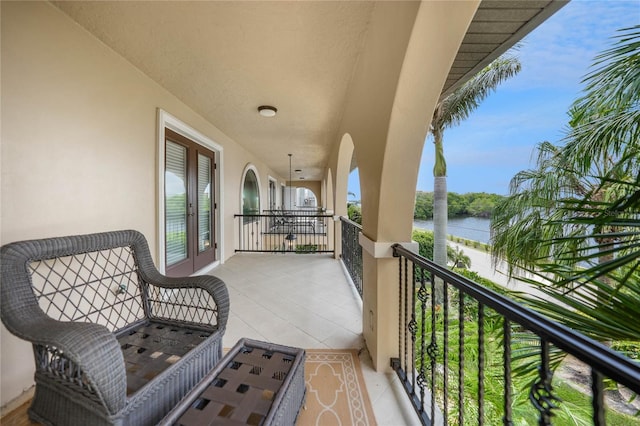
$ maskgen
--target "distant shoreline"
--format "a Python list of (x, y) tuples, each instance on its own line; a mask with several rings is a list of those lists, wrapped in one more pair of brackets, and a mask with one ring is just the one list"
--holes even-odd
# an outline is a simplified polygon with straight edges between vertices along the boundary
[[(466, 216), (462, 217), (449, 217), (448, 224), (447, 234), (456, 237), (472, 241), (476, 241), (483, 244), (489, 244), (490, 240), (490, 226), (491, 220), (487, 218), (472, 216)], [(414, 219), (413, 224), (414, 229), (433, 231), (433, 220), (426, 220)]]

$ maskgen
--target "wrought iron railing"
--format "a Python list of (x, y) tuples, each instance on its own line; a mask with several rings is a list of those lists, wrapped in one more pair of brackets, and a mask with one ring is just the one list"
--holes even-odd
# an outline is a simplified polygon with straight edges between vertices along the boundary
[[(628, 391), (627, 400), (640, 392), (640, 364), (579, 333), (556, 323), (500, 294), (485, 288), (408, 250), (400, 245), (394, 245), (394, 256), (399, 257), (399, 328), (398, 357), (391, 360), (391, 364), (401, 380), (423, 424), (529, 424), (550, 425), (557, 414), (568, 411), (559, 397), (559, 390), (571, 386), (580, 386), (576, 392), (583, 401), (578, 403), (589, 424), (604, 425), (610, 413), (606, 403), (611, 396), (609, 388), (613, 385), (618, 396)], [(566, 367), (557, 367), (567, 355), (583, 371), (579, 385), (570, 375), (555, 379), (553, 371), (566, 373)]]
[(333, 253), (333, 243), (329, 237), (329, 227), (334, 216), (321, 213), (318, 209), (312, 210), (281, 210), (267, 211), (263, 214), (253, 214), (249, 215), (239, 214), (235, 215), (238, 233), (236, 252), (299, 253)]
[(362, 230), (362, 226), (357, 223), (352, 221), (345, 217), (340, 217), (341, 221), (342, 261), (350, 276), (353, 283), (361, 298), (363, 293), (362, 286), (363, 265), (362, 264), (362, 248), (359, 242), (359, 235)]

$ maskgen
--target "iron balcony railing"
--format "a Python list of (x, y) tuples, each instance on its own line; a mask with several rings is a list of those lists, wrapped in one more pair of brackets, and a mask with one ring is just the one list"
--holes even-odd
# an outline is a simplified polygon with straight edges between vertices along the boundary
[(563, 405), (558, 392), (574, 381), (568, 376), (554, 379), (554, 373), (567, 370), (554, 368), (568, 355), (578, 369), (584, 369), (578, 395), (583, 401), (577, 404), (588, 422), (597, 425), (604, 425), (608, 414), (605, 401), (609, 401), (611, 385), (615, 387), (618, 396), (628, 393), (626, 402), (640, 392), (640, 364), (583, 335), (553, 321), (513, 301), (411, 252), (400, 245), (394, 245), (394, 256), (399, 257), (399, 326), (398, 357), (391, 360), (391, 365), (401, 380), (423, 424), (505, 424), (553, 424), (555, 415), (572, 408)]
[(319, 209), (308, 210), (279, 210), (267, 211), (263, 214), (236, 214), (235, 218), (237, 223), (238, 237), (236, 252), (302, 253), (333, 253), (333, 245), (328, 233), (333, 216), (322, 213)]
[(362, 230), (362, 226), (357, 223), (352, 221), (345, 217), (341, 217), (341, 226), (342, 260), (344, 265), (350, 276), (353, 283), (361, 298), (363, 293), (362, 286), (363, 265), (362, 262), (362, 248), (359, 242), (359, 235)]

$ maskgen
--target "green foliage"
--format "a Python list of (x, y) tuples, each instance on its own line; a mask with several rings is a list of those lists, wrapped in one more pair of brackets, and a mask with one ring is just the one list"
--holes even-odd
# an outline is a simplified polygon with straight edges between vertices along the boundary
[[(424, 257), (430, 260), (433, 260), (433, 256), (434, 236), (432, 231), (424, 230), (413, 230), (412, 235), (412, 240), (419, 244), (419, 254)], [(447, 246), (447, 258), (450, 260), (455, 259), (457, 255), (455, 251), (451, 246)], [(462, 253), (463, 257), (465, 255)], [(469, 262), (470, 265), (470, 259)]]
[(414, 211), (414, 219), (428, 219), (433, 217), (433, 192), (416, 191), (416, 197)]
[(355, 222), (361, 225), (362, 223), (362, 215), (360, 206), (359, 206), (355, 204), (348, 204), (347, 209), (348, 207), (348, 218), (354, 222)]
[(425, 259), (433, 260), (433, 248), (434, 240), (432, 231), (422, 231), (414, 230), (412, 233), (412, 240), (419, 244), (419, 252), (420, 256), (427, 258)]
[(464, 253), (461, 248), (453, 248), (451, 254), (447, 257), (452, 266), (457, 268), (466, 269), (471, 266), (471, 262), (470, 258), (466, 255)]
[(451, 192), (447, 194), (448, 208), (448, 216), (459, 216), (467, 212), (468, 201), (468, 197), (455, 193)]
[(295, 249), (296, 253), (300, 254), (313, 253), (317, 252), (318, 248), (318, 246), (314, 244), (308, 244), (304, 245), (297, 245)]
[[(451, 192), (447, 193), (448, 209), (448, 217), (470, 216), (483, 217), (490, 217), (495, 206), (503, 197), (497, 194), (483, 193), (471, 193), (459, 194)], [(414, 212), (414, 219), (424, 220), (433, 218), (433, 192), (416, 191), (416, 196)]]

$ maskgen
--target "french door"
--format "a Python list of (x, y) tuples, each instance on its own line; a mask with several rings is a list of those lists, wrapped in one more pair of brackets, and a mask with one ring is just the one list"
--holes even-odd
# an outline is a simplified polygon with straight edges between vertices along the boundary
[(215, 200), (214, 187), (215, 156), (214, 152), (165, 127), (165, 256), (166, 274), (170, 276), (183, 276), (191, 274), (216, 260), (215, 226), (214, 221)]

